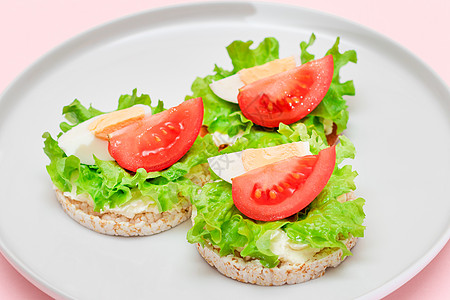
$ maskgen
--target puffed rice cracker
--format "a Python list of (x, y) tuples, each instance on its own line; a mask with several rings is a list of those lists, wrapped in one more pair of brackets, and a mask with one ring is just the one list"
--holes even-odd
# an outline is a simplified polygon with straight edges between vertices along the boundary
[(188, 219), (191, 214), (191, 205), (186, 201), (186, 205), (167, 211), (158, 214), (151, 212), (137, 215), (132, 219), (110, 213), (104, 214), (97, 213), (93, 214), (81, 208), (81, 203), (77, 201), (65, 196), (59, 189), (55, 188), (57, 198), (65, 212), (77, 222), (86, 227), (97, 232), (109, 235), (124, 236), (139, 236), (152, 235), (167, 230), (180, 224)]

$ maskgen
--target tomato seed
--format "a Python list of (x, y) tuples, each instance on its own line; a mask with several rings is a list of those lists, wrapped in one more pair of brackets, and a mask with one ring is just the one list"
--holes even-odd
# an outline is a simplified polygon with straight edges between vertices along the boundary
[(163, 129), (161, 130), (164, 135), (167, 135), (167, 131)]
[(296, 178), (294, 179), (299, 179), (300, 177), (301, 176), (297, 173), (291, 173), (292, 177)]
[(280, 191), (280, 193), (284, 191), (284, 190), (281, 186), (277, 185), (275, 186), (278, 191), (279, 193)]
[(269, 196), (272, 200), (276, 198), (277, 197), (277, 193), (273, 190), (270, 190), (269, 195)]
[(269, 111), (273, 111), (273, 106), (272, 102), (269, 102), (267, 106), (267, 107)]
[(257, 199), (261, 198), (262, 194), (262, 191), (260, 189), (256, 189), (254, 193), (254, 195)]
[(290, 188), (291, 186), (289, 183), (285, 182), (283, 182), (282, 185), (286, 188)]
[(157, 136), (155, 136), (155, 138), (156, 142), (160, 142), (162, 140)]

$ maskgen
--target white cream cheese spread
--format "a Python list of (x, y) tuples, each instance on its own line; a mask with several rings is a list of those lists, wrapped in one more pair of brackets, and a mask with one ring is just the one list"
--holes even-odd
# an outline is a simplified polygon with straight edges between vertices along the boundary
[(313, 257), (313, 256), (322, 249), (312, 248), (308, 245), (298, 243), (289, 239), (286, 233), (279, 229), (273, 232), (271, 236), (270, 243), (270, 250), (275, 254), (279, 256), (279, 260), (285, 262), (296, 264), (300, 264), (304, 263)]
[[(146, 197), (146, 199), (137, 199), (133, 198), (126, 203), (118, 207), (109, 208), (107, 203), (101, 212), (104, 213), (115, 213), (126, 217), (132, 219), (136, 214), (149, 212), (154, 213), (159, 213), (158, 209), (155, 202), (150, 198)], [(84, 202), (93, 207), (94, 207), (93, 199), (87, 193), (78, 194), (74, 191), (70, 192), (65, 192), (63, 195), (72, 199), (80, 202)]]

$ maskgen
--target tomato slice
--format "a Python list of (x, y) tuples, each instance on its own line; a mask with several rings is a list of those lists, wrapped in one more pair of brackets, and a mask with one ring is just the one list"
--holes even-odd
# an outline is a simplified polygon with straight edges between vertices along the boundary
[(300, 120), (311, 112), (322, 100), (329, 88), (332, 80), (334, 70), (333, 55), (328, 55), (323, 58), (309, 62), (300, 66), (256, 81), (247, 85), (240, 89), (238, 96), (238, 103), (245, 117), (258, 125), (269, 127), (278, 127), (280, 122), (286, 124), (290, 124)]
[(293, 157), (268, 165), (258, 168), (232, 179), (232, 195), (234, 203), (238, 210), (248, 217), (256, 220), (265, 221), (270, 221), (279, 220), (290, 216), (300, 211), (312, 202), (318, 195), (326, 185), (334, 170), (336, 157), (335, 146), (333, 146), (320, 151), (318, 155), (298, 156)]
[(109, 135), (109, 144), (108, 149), (110, 154), (122, 168), (135, 172), (140, 168), (144, 168), (147, 172), (163, 170), (178, 161), (190, 148), (199, 134), (202, 124), (204, 111), (202, 98), (196, 98), (185, 101), (179, 105), (154, 115), (149, 115), (140, 120), (114, 132)]

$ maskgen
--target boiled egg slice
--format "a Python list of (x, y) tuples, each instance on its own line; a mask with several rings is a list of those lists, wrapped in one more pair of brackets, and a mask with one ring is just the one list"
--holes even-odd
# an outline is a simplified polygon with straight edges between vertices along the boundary
[(247, 149), (239, 152), (229, 153), (209, 158), (208, 161), (210, 167), (216, 175), (227, 182), (232, 183), (232, 179), (251, 170), (289, 158), (295, 156), (300, 156), (311, 155), (309, 143), (307, 142), (295, 142), (293, 143), (285, 144), (277, 146), (257, 149)]
[(149, 113), (151, 114), (151, 110), (149, 106), (139, 104), (129, 108), (97, 116), (75, 126), (58, 138), (58, 143), (61, 149), (65, 152), (67, 156), (73, 155), (79, 158), (81, 163), (89, 165), (95, 164), (94, 155), (99, 159), (109, 161), (114, 161), (108, 150), (108, 140), (107, 136), (112, 132), (139, 120)]
[(277, 74), (288, 70), (300, 65), (300, 61), (299, 57), (290, 56), (282, 59), (278, 59), (268, 62), (265, 64), (246, 69), (243, 69), (233, 75), (214, 82), (209, 85), (214, 94), (227, 101), (231, 102), (238, 103), (237, 97), (239, 93), (239, 89), (246, 85), (263, 78)]

